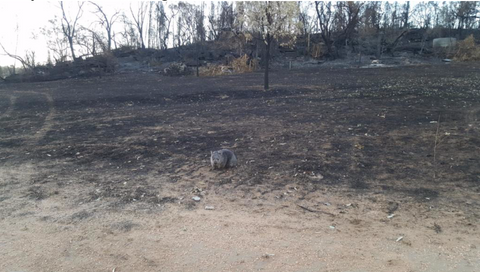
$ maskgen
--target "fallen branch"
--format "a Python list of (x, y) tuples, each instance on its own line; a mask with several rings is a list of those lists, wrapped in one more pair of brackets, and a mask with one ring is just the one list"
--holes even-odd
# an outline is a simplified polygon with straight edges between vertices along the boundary
[(407, 29), (403, 31), (392, 43), (387, 46), (387, 51), (392, 54), (393, 54), (399, 42), (403, 36), (409, 32), (409, 30)]
[(336, 215), (328, 212), (327, 212), (319, 210), (315, 210), (308, 207), (297, 204), (295, 204), (299, 207), (307, 211), (315, 213), (321, 213), (326, 214), (331, 216), (335, 216)]

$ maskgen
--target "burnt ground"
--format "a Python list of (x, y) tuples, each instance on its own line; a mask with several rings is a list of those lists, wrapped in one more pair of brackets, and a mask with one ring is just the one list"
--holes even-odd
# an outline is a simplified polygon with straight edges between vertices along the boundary
[[(50, 224), (72, 225), (102, 217), (104, 213), (140, 210), (160, 215), (172, 209), (180, 212), (203, 210), (203, 206), (190, 200), (193, 195), (225, 201), (244, 210), (259, 209), (264, 213), (281, 211), (289, 203), (302, 206), (305, 213), (327, 210), (337, 218), (344, 216), (344, 209), (365, 203), (380, 210), (383, 216), (400, 211), (421, 210), (421, 216), (413, 215), (415, 227), (427, 218), (436, 219), (422, 226), (433, 233), (440, 233), (450, 226), (468, 237), (477, 233), (480, 216), (480, 63), (371, 69), (316, 69), (272, 71), (270, 91), (262, 91), (262, 73), (203, 78), (187, 77), (175, 78), (143, 73), (124, 74), (107, 77), (34, 83), (0, 85), (0, 219), (6, 222), (22, 221), (24, 217)], [(239, 167), (228, 171), (209, 171), (209, 151), (221, 148), (233, 149), (239, 158)], [(138, 224), (127, 220), (113, 224), (112, 229), (122, 232), (137, 228)], [(343, 204), (331, 205), (323, 202), (329, 195), (342, 197)], [(47, 213), (28, 208), (46, 203), (56, 208)], [(357, 226), (363, 219), (355, 218), (350, 223)]]

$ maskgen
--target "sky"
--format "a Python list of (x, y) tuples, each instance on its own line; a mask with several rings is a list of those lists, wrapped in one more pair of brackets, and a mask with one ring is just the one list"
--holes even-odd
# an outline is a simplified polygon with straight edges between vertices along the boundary
[[(48, 55), (47, 42), (45, 37), (40, 33), (40, 28), (48, 25), (48, 21), (61, 14), (59, 7), (58, 1), (33, 0), (33, 1), (27, 0), (15, 1), (3, 1), (0, 4), (0, 42), (9, 53), (24, 57), (26, 50), (35, 51), (37, 62), (46, 62)], [(115, 1), (93, 1), (102, 6), (107, 14), (113, 14), (116, 10), (129, 11), (130, 1)], [(84, 13), (80, 21), (84, 25), (88, 25), (92, 23), (96, 20), (96, 16), (89, 11), (94, 11), (94, 6), (86, 2), (84, 6)], [(13, 65), (15, 60), (7, 56), (2, 55), (4, 51), (0, 49), (0, 66), (6, 66)], [(75, 16), (76, 1), (64, 1), (65, 7), (73, 7), (71, 17)], [(174, 3), (174, 1), (169, 1), (166, 3)], [(118, 21), (118, 27), (122, 24)], [(134, 6), (136, 1), (132, 1)], [(17, 66), (20, 65), (17, 60)]]
[[(60, 16), (59, 1), (33, 0), (18, 0), (16, 1), (2, 1), (0, 4), (0, 42), (9, 53), (18, 55), (24, 57), (27, 50), (30, 51), (35, 51), (37, 62), (45, 63), (48, 56), (47, 42), (45, 37), (40, 33), (40, 28), (48, 25), (48, 21), (54, 18), (55, 15)], [(94, 2), (103, 7), (108, 16), (112, 14), (117, 10), (124, 11), (129, 15), (130, 3), (135, 9), (136, 1), (124, 0), (111, 1), (113, 0), (95, 0)], [(80, 22), (84, 25), (88, 26), (94, 22), (97, 18), (91, 11), (95, 10), (94, 6), (85, 1), (84, 10), (85, 10)], [(0, 49), (0, 66), (7, 66), (12, 65), (16, 62), (18, 67), (19, 62), (3, 54), (3, 50)], [(73, 7), (71, 17), (75, 16), (77, 1), (64, 1), (65, 7)], [(163, 3), (167, 6), (170, 4), (178, 3), (179, 1), (170, 0)], [(195, 3), (199, 3), (200, 1), (188, 0), (183, 2)], [(119, 20), (117, 22), (117, 28), (123, 26)], [(209, 1), (204, 2), (209, 3)]]
[[(0, 41), (7, 51), (14, 54), (16, 50), (18, 55), (24, 55), (26, 50), (35, 50), (36, 54), (46, 56), (47, 52), (45, 40), (39, 34), (37, 40), (33, 39), (33, 33), (38, 33), (41, 26), (46, 25), (49, 19), (53, 18), (54, 11), (51, 7), (49, 3), (37, 1), (3, 1), (0, 5)], [(0, 55), (0, 67), (1, 66), (13, 65), (13, 59)], [(4, 52), (0, 50), (0, 54)]]

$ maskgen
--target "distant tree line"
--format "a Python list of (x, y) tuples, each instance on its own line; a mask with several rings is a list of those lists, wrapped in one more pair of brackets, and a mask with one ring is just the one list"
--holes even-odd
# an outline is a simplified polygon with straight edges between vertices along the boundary
[[(334, 58), (340, 55), (339, 50), (347, 48), (354, 50), (366, 37), (374, 45), (377, 55), (394, 50), (398, 42), (410, 28), (423, 29), (426, 35), (437, 29), (458, 33), (464, 30), (480, 29), (480, 2), (472, 1), (430, 2), (355, 2), (351, 1), (269, 2), (256, 3), (247, 1), (187, 2), (170, 3), (161, 1), (153, 2), (132, 2), (127, 10), (107, 11), (101, 2), (90, 1), (88, 2), (59, 2), (55, 5), (58, 12), (41, 31), (48, 38), (49, 64), (106, 53), (119, 47), (165, 49), (220, 39), (223, 31), (247, 34), (265, 46), (263, 52), (269, 54), (270, 44), (276, 40), (296, 41), (301, 38), (307, 44), (308, 50), (312, 50), (311, 36), (321, 37), (323, 56)], [(23, 57), (9, 53), (2, 45), (4, 52), (22, 63), (23, 68), (35, 67), (35, 52), (29, 52)], [(86, 21), (84, 14), (88, 12), (96, 16), (96, 22)]]
[[(49, 47), (53, 61), (59, 61), (106, 52), (119, 47), (164, 49), (170, 47), (177, 47), (219, 38), (222, 31), (229, 30), (239, 33), (248, 32), (254, 36), (261, 35), (264, 26), (251, 19), (259, 11), (249, 7), (252, 3), (247, 1), (230, 2), (226, 1), (193, 3), (181, 1), (172, 5), (162, 1), (154, 2), (132, 2), (129, 10), (117, 11), (107, 14), (100, 3), (88, 2), (68, 3), (71, 12), (70, 18), (65, 11), (66, 2), (58, 4), (59, 15), (51, 20), (49, 26), (43, 28), (43, 33), (49, 37)], [(430, 2), (393, 2), (313, 1), (311, 2), (294, 2), (297, 8), (288, 14), (288, 24), (282, 34), (301, 35), (305, 37), (318, 33), (322, 39), (327, 51), (327, 55), (335, 56), (337, 48), (354, 44), (354, 40), (366, 36), (375, 36), (381, 41), (391, 39), (389, 46), (394, 46), (395, 40), (406, 30), (412, 28), (431, 29), (440, 28), (449, 30), (480, 29), (480, 2), (472, 1)], [(98, 19), (96, 23), (87, 27), (87, 22), (82, 22), (82, 15), (87, 10), (95, 14)], [(263, 17), (259, 16), (256, 20), (261, 21)], [(276, 13), (282, 10), (271, 10)]]

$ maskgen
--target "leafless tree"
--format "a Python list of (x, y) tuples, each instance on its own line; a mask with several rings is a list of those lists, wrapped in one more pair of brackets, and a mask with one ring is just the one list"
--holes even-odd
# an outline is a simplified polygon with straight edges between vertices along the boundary
[(180, 46), (190, 44), (196, 39), (198, 31), (197, 30), (197, 25), (198, 21), (196, 20), (197, 16), (197, 7), (193, 4), (188, 3), (180, 1), (177, 5), (172, 5), (171, 7), (175, 12), (178, 16), (176, 16), (176, 35), (175, 40), (176, 46)]
[(293, 27), (293, 23), (298, 17), (298, 5), (294, 2), (252, 2), (254, 1), (245, 3), (245, 16), (237, 18), (245, 23), (250, 27), (250, 31), (260, 33), (260, 34), (265, 45), (265, 55), (262, 56), (265, 62), (264, 85), (264, 90), (269, 90), (269, 67), (271, 46), (274, 40), (278, 40), (280, 38), (292, 37), (299, 28)]
[(237, 19), (240, 18), (244, 17), (245, 13), (245, 2), (243, 1), (236, 1), (235, 4), (235, 12), (234, 16), (235, 20), (234, 23), (234, 27), (236, 31), (243, 32), (244, 30), (245, 25), (243, 24), (246, 23), (242, 20)]
[(13, 54), (7, 51), (3, 45), (3, 44), (0, 43), (0, 47), (1, 47), (4, 53), (3, 55), (5, 55), (14, 59), (20, 62), (25, 70), (29, 70), (27, 69), (34, 70), (35, 68), (35, 52), (31, 51), (31, 52), (26, 51), (26, 56), (27, 57), (23, 58), (15, 54)]
[(403, 28), (405, 29), (409, 27), (410, 9), (410, 1), (406, 1), (406, 2), (403, 6), (402, 18), (403, 24)]
[(53, 18), (55, 19), (50, 20), (47, 26), (41, 28), (41, 33), (47, 38), (47, 46), (49, 50), (49, 53), (52, 52), (55, 63), (62, 62), (66, 61), (68, 57), (69, 46), (66, 38), (63, 34), (59, 23), (57, 18)]
[(152, 17), (154, 2), (152, 1), (151, 0), (148, 4), (148, 16), (147, 35), (147, 43), (149, 48), (153, 48), (155, 47), (155, 43), (156, 41), (154, 33), (155, 33), (154, 28), (155, 28), (155, 24), (152, 23)]
[(337, 38), (335, 39), (338, 43), (342, 44), (350, 41), (353, 37), (354, 32), (360, 22), (360, 18), (364, 3), (358, 2), (349, 1), (347, 2), (337, 2), (336, 13), (341, 18), (340, 22), (337, 22), (338, 26), (337, 27), (339, 34)]
[(139, 41), (142, 49), (145, 49), (144, 34), (144, 25), (146, 17), (147, 11), (148, 6), (146, 2), (138, 2), (139, 5), (136, 11), (137, 12), (134, 12), (131, 5), (130, 6), (131, 15), (132, 15), (134, 22), (138, 32), (139, 37)]
[(176, 10), (172, 8), (171, 9), (170, 15), (169, 17), (165, 11), (165, 8), (163, 4), (163, 2), (157, 2), (156, 5), (155, 11), (156, 15), (157, 27), (157, 33), (159, 41), (160, 49), (164, 49), (168, 48), (168, 43), (171, 33), (171, 29), (172, 21), (174, 21), (173, 17), (174, 18), (176, 14)]
[(109, 51), (108, 49), (108, 45), (103, 41), (105, 41), (105, 37), (97, 31), (88, 28), (82, 27), (81, 29), (81, 33), (77, 38), (77, 42), (79, 46), (83, 48), (85, 52), (84, 56), (93, 56), (97, 55), (98, 51), (97, 48), (101, 48), (101, 52), (105, 52)]
[(97, 16), (98, 19), (98, 23), (105, 29), (107, 36), (107, 48), (106, 46), (107, 51), (111, 51), (113, 30), (112, 29), (114, 24), (117, 20), (121, 12), (117, 11), (116, 11), (109, 17), (101, 6), (93, 2), (89, 2), (96, 7), (96, 11), (94, 12)]
[(212, 1), (211, 4), (210, 9), (210, 13), (208, 17), (208, 23), (209, 36), (210, 40), (216, 40), (218, 37), (218, 19), (216, 13), (216, 9), (215, 2)]
[(203, 1), (201, 5), (196, 7), (195, 10), (195, 27), (196, 33), (195, 38), (195, 42), (202, 42), (206, 40), (206, 32), (204, 22), (205, 18), (204, 5)]
[(128, 18), (124, 13), (121, 17), (123, 24), (124, 28), (122, 32), (120, 34), (123, 39), (123, 45), (130, 47), (136, 47), (139, 45), (138, 36), (136, 32), (136, 28), (134, 25)]
[(63, 2), (64, 1), (60, 1), (60, 8), (62, 12), (61, 26), (63, 34), (64, 34), (67, 39), (69, 44), (72, 57), (73, 60), (76, 60), (76, 57), (74, 47), (74, 40), (76, 36), (78, 27), (78, 21), (81, 17), (83, 14), (83, 8), (84, 2), (78, 2), (78, 9), (76, 15), (74, 19), (70, 19), (66, 14), (65, 9)]
[(233, 3), (229, 3), (228, 1), (221, 1), (220, 6), (219, 25), (220, 29), (232, 29), (234, 24), (235, 17), (233, 9)]
[(458, 27), (456, 28), (461, 29), (469, 29), (473, 28), (477, 18), (480, 18), (477, 14), (478, 12), (477, 8), (478, 2), (474, 1), (462, 1), (457, 3), (457, 7), (455, 11), (455, 14), (457, 18), (458, 24), (457, 22)]
[(328, 54), (331, 54), (333, 50), (333, 44), (332, 35), (334, 14), (332, 4), (332, 2), (315, 1), (315, 11), (316, 9), (318, 23), (321, 34), (322, 39), (326, 45)]

